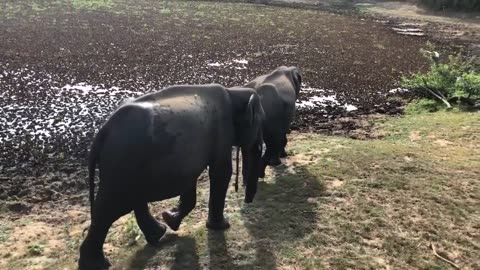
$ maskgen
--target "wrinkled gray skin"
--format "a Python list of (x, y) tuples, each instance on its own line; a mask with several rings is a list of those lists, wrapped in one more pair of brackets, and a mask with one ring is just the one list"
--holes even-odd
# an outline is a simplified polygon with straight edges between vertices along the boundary
[[(91, 147), (89, 163), (89, 177), (91, 212), (91, 224), (87, 235), (80, 248), (79, 269), (107, 269), (110, 265), (103, 252), (103, 244), (108, 231), (114, 221), (133, 210), (138, 224), (145, 236), (148, 243), (156, 245), (166, 231), (166, 226), (157, 222), (149, 211), (147, 203), (180, 196), (178, 207), (162, 213), (164, 220), (170, 228), (177, 231), (182, 220), (196, 205), (196, 184), (198, 176), (209, 166), (210, 187), (209, 210), (207, 225), (210, 229), (220, 230), (228, 228), (229, 224), (223, 215), (226, 193), (232, 173), (232, 146), (240, 146), (245, 155), (242, 160), (251, 170), (242, 172), (247, 178), (245, 202), (252, 202), (256, 191), (261, 162), (262, 131), (261, 126), (264, 116), (259, 97), (253, 89), (245, 88), (227, 88), (214, 84), (199, 86), (175, 86), (128, 101), (120, 106), (111, 116), (97, 134)], [(98, 163), (99, 170), (99, 187), (96, 198), (94, 198), (94, 184), (95, 168)]]
[(295, 104), (299, 94), (301, 86), (302, 77), (299, 69), (295, 67), (280, 66), (270, 73), (256, 78), (252, 81), (245, 85), (245, 87), (254, 88), (260, 96), (262, 105), (265, 112), (266, 118), (263, 124), (263, 135), (266, 146), (266, 151), (263, 157), (262, 166), (260, 177), (264, 177), (266, 165), (270, 165), (275, 166), (281, 164), (280, 157), (287, 157), (285, 147), (287, 143), (287, 134), (295, 113)]

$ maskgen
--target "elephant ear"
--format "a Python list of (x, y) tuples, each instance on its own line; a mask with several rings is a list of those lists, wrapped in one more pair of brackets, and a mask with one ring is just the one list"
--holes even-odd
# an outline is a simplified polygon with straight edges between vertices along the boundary
[(297, 68), (293, 68), (292, 73), (292, 77), (294, 85), (296, 96), (298, 97), (300, 91), (302, 79), (302, 76), (299, 69)]

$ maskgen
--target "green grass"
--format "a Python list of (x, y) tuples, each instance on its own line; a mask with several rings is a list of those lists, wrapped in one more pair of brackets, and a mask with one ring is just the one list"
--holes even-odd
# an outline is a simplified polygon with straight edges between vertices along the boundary
[[(440, 255), (457, 263), (464, 269), (478, 269), (480, 253), (479, 233), (480, 214), (480, 114), (474, 113), (436, 112), (390, 118), (378, 124), (378, 128), (385, 132), (385, 138), (374, 140), (361, 140), (312, 134), (293, 134), (288, 147), (290, 156), (285, 164), (269, 171), (266, 179), (260, 183), (259, 192), (253, 204), (243, 204), (243, 188), (236, 194), (231, 187), (227, 199), (226, 213), (232, 227), (224, 232), (208, 231), (205, 227), (208, 197), (208, 181), (200, 181), (197, 206), (176, 233), (169, 232), (159, 248), (148, 247), (130, 215), (115, 223), (110, 232), (105, 248), (108, 257), (122, 269), (140, 269), (159, 267), (178, 269), (192, 269), (204, 267), (211, 269), (378, 269), (388, 267), (398, 269), (449, 269), (449, 265), (436, 258), (428, 246), (434, 243)], [(53, 262), (44, 259), (44, 268), (61, 267), (74, 267), (78, 251), (70, 248), (62, 251), (63, 256)], [(77, 243), (82, 239), (80, 231), (85, 224), (70, 221), (63, 231), (69, 232), (63, 241)], [(175, 204), (176, 199), (152, 204), (150, 209), (158, 217), (162, 211)], [(28, 269), (32, 264), (19, 263), (26, 258), (12, 256), (4, 269), (13, 269), (19, 265)], [(42, 257), (53, 258), (57, 253), (46, 245)], [(88, 211), (85, 207), (82, 219), (88, 220)], [(5, 248), (12, 237), (8, 237), (0, 247)], [(22, 222), (20, 218), (8, 227)], [(34, 243), (44, 243), (40, 238)], [(32, 219), (43, 219), (39, 216)]]
[[(265, 269), (277, 268), (286, 269), (376, 269), (388, 266), (409, 269), (448, 269), (448, 265), (434, 257), (428, 246), (432, 241), (443, 255), (465, 267), (475, 268), (478, 264), (475, 258), (480, 255), (475, 237), (479, 221), (480, 191), (480, 150), (480, 126), (473, 125), (480, 122), (480, 116), (476, 114), (438, 112), (389, 119), (380, 126), (388, 134), (384, 139), (364, 141), (310, 134), (297, 134), (289, 145), (289, 165), (272, 170), (270, 176), (260, 184), (258, 195), (253, 205), (245, 205), (241, 202), (243, 194), (230, 192), (226, 211), (233, 228), (223, 233), (209, 232), (204, 228), (207, 192), (203, 189), (199, 205), (182, 226), (178, 238), (166, 242), (165, 247), (148, 253), (137, 269), (147, 266), (160, 265), (171, 267), (194, 267), (205, 264), (214, 269), (250, 269), (255, 267)], [(129, 265), (137, 266), (139, 260), (132, 260)], [(417, 130), (420, 135), (416, 137), (410, 135)]]
[(10, 235), (10, 232), (12, 228), (6, 225), (7, 224), (0, 223), (0, 244), (4, 243), (5, 242), (9, 239)]
[(27, 247), (28, 251), (28, 254), (32, 256), (39, 256), (43, 254), (44, 250), (44, 245), (43, 245), (39, 243), (36, 243), (32, 244)]
[(112, 0), (71, 0), (73, 7), (78, 8), (92, 9), (107, 8), (111, 8), (113, 5), (114, 4)]

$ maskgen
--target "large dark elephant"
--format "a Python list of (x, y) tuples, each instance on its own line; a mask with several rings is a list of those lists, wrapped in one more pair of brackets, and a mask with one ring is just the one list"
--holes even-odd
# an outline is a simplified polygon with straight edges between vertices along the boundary
[[(114, 221), (133, 210), (138, 224), (145, 236), (148, 243), (156, 245), (166, 231), (166, 226), (157, 222), (149, 211), (147, 203), (180, 196), (178, 207), (162, 214), (164, 220), (170, 228), (177, 231), (183, 218), (189, 214), (196, 204), (196, 180), (208, 165), (210, 182), (209, 212), (206, 226), (211, 229), (218, 230), (229, 228), (229, 223), (223, 216), (226, 193), (232, 173), (232, 146), (239, 146), (246, 154), (243, 158), (243, 163), (252, 170), (242, 172), (247, 178), (245, 203), (252, 202), (256, 192), (261, 161), (262, 133), (261, 124), (264, 118), (264, 114), (258, 94), (251, 88), (225, 88), (219, 84), (197, 86), (173, 86), (138, 98), (121, 105), (110, 117), (97, 134), (91, 148), (89, 162), (89, 177), (91, 212), (91, 224), (87, 235), (80, 248), (79, 269), (105, 269), (111, 265), (103, 254), (103, 245), (108, 231)], [(97, 163), (99, 168), (99, 187), (94, 199), (94, 184), (95, 170)]]
[(270, 73), (266, 75), (259, 76), (252, 81), (245, 85), (245, 87), (254, 88), (260, 96), (262, 106), (265, 112), (266, 118), (263, 124), (263, 135), (266, 146), (266, 151), (263, 157), (261, 172), (259, 177), (264, 177), (265, 169), (267, 165), (275, 166), (281, 164), (280, 157), (287, 157), (285, 147), (287, 143), (287, 134), (295, 113), (295, 104), (300, 91), (302, 78), (300, 71), (297, 67), (292, 67), (280, 66)]

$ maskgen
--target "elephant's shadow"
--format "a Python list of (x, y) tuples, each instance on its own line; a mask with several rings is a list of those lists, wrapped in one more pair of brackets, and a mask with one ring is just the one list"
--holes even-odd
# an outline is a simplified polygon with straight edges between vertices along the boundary
[(294, 167), (294, 173), (287, 166), (282, 165), (273, 168), (274, 175), (272, 181), (261, 181), (259, 191), (255, 203), (250, 207), (250, 211), (242, 211), (245, 225), (251, 236), (255, 239), (256, 257), (254, 265), (263, 269), (276, 269), (275, 251), (283, 246), (291, 247), (294, 242), (308, 235), (315, 227), (317, 215), (317, 207), (315, 198), (321, 197), (325, 190), (323, 183), (317, 177), (312, 175), (305, 166), (300, 166)]
[[(315, 227), (317, 215), (317, 207), (315, 198), (322, 196), (325, 190), (323, 183), (309, 172), (306, 168), (301, 166), (295, 167), (293, 172), (285, 166), (281, 165), (273, 168), (274, 175), (272, 179), (259, 182), (258, 192), (253, 205), (244, 205), (241, 217), (249, 234), (253, 239), (253, 243), (248, 244), (255, 249), (255, 257), (249, 264), (235, 264), (235, 258), (230, 257), (225, 239), (225, 234), (231, 234), (235, 232), (209, 232), (209, 252), (216, 255), (210, 257), (210, 269), (276, 269), (276, 253), (282, 246), (292, 247), (294, 242), (308, 235)], [(250, 255), (254, 252), (247, 251)]]
[[(222, 232), (208, 230), (207, 235), (209, 269), (251, 269), (255, 268), (268, 269), (276, 269), (276, 250), (282, 246), (291, 246), (293, 242), (309, 234), (313, 229), (316, 222), (316, 204), (311, 202), (310, 198), (316, 198), (321, 196), (325, 189), (321, 181), (314, 176), (304, 167), (300, 166), (294, 168), (295, 174), (285, 166), (281, 165), (273, 169), (272, 179), (259, 182), (258, 192), (252, 205), (244, 205), (241, 211), (241, 218), (249, 234), (253, 239), (253, 243), (248, 244), (254, 249), (255, 258), (246, 264), (235, 264), (236, 258), (232, 258), (229, 252), (226, 236), (236, 232), (230, 231)], [(126, 269), (148, 269), (148, 265), (157, 265), (163, 262), (155, 262), (159, 251), (163, 249), (172, 249), (174, 260), (169, 269), (200, 269), (199, 257), (196, 250), (196, 243), (194, 238), (187, 236), (178, 236), (174, 234), (169, 234), (162, 239), (160, 247), (153, 247), (148, 245), (137, 251), (129, 265)]]
[[(152, 246), (147, 244), (133, 255), (131, 260), (127, 263), (125, 268), (121, 269), (135, 270), (148, 269), (158, 269), (156, 268), (162, 265), (163, 261), (156, 261), (158, 259), (158, 254), (161, 250), (168, 249), (174, 249), (173, 253), (174, 261), (169, 263), (169, 269), (200, 269), (198, 256), (196, 252), (196, 242), (194, 238), (187, 236), (182, 236), (180, 237), (175, 234), (167, 234), (160, 242), (159, 246)], [(164, 268), (158, 268), (159, 270)]]

